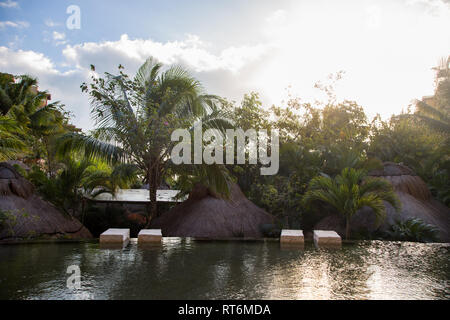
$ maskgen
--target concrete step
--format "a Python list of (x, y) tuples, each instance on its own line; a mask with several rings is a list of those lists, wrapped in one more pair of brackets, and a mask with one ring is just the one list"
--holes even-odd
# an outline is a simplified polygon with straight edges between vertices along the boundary
[(334, 231), (330, 230), (314, 230), (313, 235), (313, 237), (314, 243), (317, 248), (330, 247), (341, 247), (342, 243), (341, 237)]
[(129, 241), (130, 237), (130, 229), (129, 229), (110, 228), (104, 232), (100, 235), (100, 243), (124, 243)]
[(303, 231), (301, 230), (284, 229), (281, 231), (280, 240), (280, 244), (284, 246), (289, 246), (293, 245), (298, 246), (304, 246), (304, 238)]
[(154, 243), (161, 242), (162, 238), (162, 234), (161, 229), (143, 229), (139, 232), (138, 237), (138, 244), (147, 243)]

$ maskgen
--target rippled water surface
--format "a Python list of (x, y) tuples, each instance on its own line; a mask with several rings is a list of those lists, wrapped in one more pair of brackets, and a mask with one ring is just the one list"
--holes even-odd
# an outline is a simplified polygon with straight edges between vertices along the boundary
[[(79, 243), (0, 245), (0, 299), (450, 299), (450, 293), (450, 246), (446, 244), (430, 244), (383, 242), (363, 242), (356, 244), (349, 244), (338, 250), (318, 250), (307, 244), (304, 250), (280, 248), (278, 242), (205, 242), (186, 239), (164, 239), (163, 245), (143, 249), (132, 243), (123, 249), (103, 249), (96, 243)], [(81, 289), (67, 289), (66, 282), (69, 276), (66, 272), (70, 265), (79, 265), (81, 272)]]

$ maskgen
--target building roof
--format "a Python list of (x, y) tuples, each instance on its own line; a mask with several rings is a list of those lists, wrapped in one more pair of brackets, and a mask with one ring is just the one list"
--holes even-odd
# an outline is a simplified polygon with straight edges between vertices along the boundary
[(163, 236), (174, 237), (192, 237), (214, 239), (224, 239), (240, 237), (249, 238), (263, 238), (261, 226), (267, 224), (273, 224), (274, 218), (265, 211), (247, 199), (236, 183), (230, 183), (230, 194), (228, 199), (220, 197), (213, 191), (201, 185), (196, 185), (189, 195), (189, 199), (180, 204), (175, 206), (152, 221), (150, 228), (161, 229)]
[[(119, 189), (114, 196), (109, 193), (104, 193), (100, 194), (94, 198), (88, 195), (84, 195), (87, 199), (99, 202), (116, 202), (139, 203), (146, 203), (150, 202), (149, 195), (149, 191), (145, 189)], [(176, 198), (180, 191), (178, 190), (157, 190), (157, 202), (183, 202), (186, 198)]]

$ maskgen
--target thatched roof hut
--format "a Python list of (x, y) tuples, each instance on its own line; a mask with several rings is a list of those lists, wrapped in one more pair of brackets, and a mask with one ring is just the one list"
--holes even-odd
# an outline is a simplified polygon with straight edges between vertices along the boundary
[[(369, 173), (369, 175), (386, 179), (390, 181), (402, 205), (401, 212), (397, 213), (391, 205), (385, 203), (387, 214), (386, 219), (383, 224), (378, 229), (385, 232), (397, 219), (403, 221), (412, 218), (418, 218), (429, 224), (434, 225), (439, 231), (439, 237), (442, 242), (450, 242), (450, 209), (433, 198), (425, 182), (410, 169), (404, 165), (391, 162), (385, 162), (383, 169), (375, 170)], [(371, 209), (367, 208), (363, 208), (352, 218), (351, 225), (352, 232), (365, 230), (373, 232), (376, 228), (375, 217)], [(345, 234), (345, 220), (339, 215), (333, 214), (324, 218), (315, 225), (314, 229), (331, 229), (335, 230), (342, 235)]]
[(10, 164), (3, 162), (0, 165), (0, 209), (2, 218), (0, 228), (0, 240), (42, 237), (55, 238), (69, 238), (73, 239), (92, 238), (91, 233), (76, 219), (62, 214), (58, 209), (48, 202), (41, 199), (34, 191), (33, 185), (19, 174)]
[(152, 222), (152, 227), (161, 228), (163, 236), (189, 237), (208, 238), (230, 238), (241, 237), (258, 238), (263, 237), (260, 229), (261, 225), (273, 223), (273, 217), (246, 198), (237, 184), (231, 184), (231, 197), (227, 200), (220, 198), (204, 186), (198, 185), (190, 192), (189, 199), (163, 214)]

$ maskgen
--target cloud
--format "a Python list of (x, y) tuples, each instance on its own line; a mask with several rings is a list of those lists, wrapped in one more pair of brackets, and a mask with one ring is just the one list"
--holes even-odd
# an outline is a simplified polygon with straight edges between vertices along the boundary
[(56, 40), (64, 40), (65, 38), (65, 33), (60, 33), (56, 31), (54, 31), (53, 34), (53, 39)]
[(52, 61), (41, 53), (39, 53), (32, 51), (17, 50), (17, 51), (11, 49), (0, 45), (0, 69), (7, 72), (12, 73), (45, 74), (60, 74), (55, 65)]
[(19, 8), (19, 6), (18, 2), (9, 0), (5, 1), (0, 2), (0, 7), (7, 8)]
[(55, 22), (51, 19), (46, 19), (44, 22), (47, 27), (51, 27), (52, 28), (60, 25), (60, 23)]
[(24, 28), (28, 28), (30, 24), (28, 22), (24, 21), (14, 21), (16, 22), (10, 21), (0, 21), (0, 29), (2, 29), (8, 27), (17, 28), (21, 29)]
[(168, 64), (179, 63), (187, 66), (196, 72), (206, 72), (216, 70), (227, 70), (236, 73), (249, 62), (260, 58), (266, 53), (269, 48), (264, 45), (230, 47), (223, 50), (217, 55), (212, 53), (206, 49), (206, 45), (197, 37), (189, 34), (184, 41), (176, 41), (163, 43), (154, 41), (150, 39), (130, 39), (127, 34), (123, 34), (118, 41), (90, 42), (72, 46), (67, 46), (63, 51), (64, 56), (72, 63), (78, 67), (85, 67), (91, 64), (99, 64), (111, 67), (108, 62), (114, 63), (115, 68), (122, 61), (128, 62), (131, 67), (135, 67), (143, 62), (148, 56), (153, 56), (163, 63)]
[[(204, 84), (206, 92), (220, 95), (236, 100), (241, 98), (243, 94), (251, 90), (243, 79), (248, 74), (253, 74), (259, 63), (264, 60), (270, 51), (270, 47), (263, 45), (231, 46), (217, 53), (208, 50), (208, 45), (202, 42), (197, 36), (189, 35), (182, 41), (166, 42), (159, 42), (148, 39), (131, 39), (126, 35), (122, 35), (118, 41), (89, 42), (73, 45), (66, 45), (62, 51), (64, 60), (62, 64), (57, 64), (44, 54), (32, 51), (16, 50), (5, 47), (0, 47), (0, 70), (14, 74), (29, 74), (38, 78), (40, 87), (51, 92), (53, 101), (61, 100), (74, 115), (74, 124), (85, 129), (92, 129), (92, 123), (89, 117), (90, 108), (87, 95), (81, 93), (80, 84), (85, 81), (90, 82), (90, 64), (94, 64), (98, 73), (106, 71), (114, 73), (119, 64), (125, 65), (127, 74), (133, 75), (139, 67), (149, 56), (153, 56), (165, 64), (179, 64), (183, 65), (192, 71), (194, 76)], [(66, 34), (54, 31), (52, 35), (52, 41), (66, 41)], [(63, 72), (59, 68), (63, 66), (67, 71)]]
[(71, 111), (74, 116), (73, 123), (78, 126), (85, 129), (91, 127), (91, 123), (89, 117), (89, 103), (87, 97), (81, 93), (79, 86), (82, 82), (87, 80), (89, 76), (89, 72), (84, 70), (71, 70), (64, 72), (58, 70), (57, 65), (49, 58), (43, 54), (38, 52), (21, 50), (14, 50), (0, 45), (0, 72), (7, 72), (15, 75), (26, 74), (38, 78), (40, 89), (49, 91), (52, 96), (52, 102), (59, 101), (66, 105), (67, 110)]
[(12, 49), (14, 49), (19, 48), (22, 44), (26, 36), (20, 36), (16, 34), (10, 42), (8, 42), (8, 47)]
[(410, 6), (415, 6), (419, 8), (425, 12), (425, 13), (430, 15), (433, 16), (439, 16), (445, 12), (446, 11), (450, 9), (450, 1), (448, 0), (409, 0), (405, 3)]
[[(39, 52), (14, 50), (3, 47), (0, 51), (0, 68), (4, 71), (19, 74), (28, 73), (39, 78), (42, 88), (47, 89), (52, 93), (52, 98), (62, 100), (76, 116), (74, 123), (85, 129), (93, 128), (88, 114), (90, 109), (87, 97), (80, 92), (80, 83), (90, 80), (90, 64), (95, 65), (98, 73), (108, 72), (115, 73), (119, 64), (123, 65), (127, 74), (134, 75), (138, 68), (149, 56), (153, 56), (165, 64), (180, 64), (190, 69), (195, 77), (203, 83), (206, 92), (223, 96), (238, 101), (249, 91), (260, 91), (264, 105), (278, 104), (287, 97), (286, 88), (291, 87), (291, 93), (300, 96), (303, 101), (314, 101), (318, 92), (312, 87), (316, 81), (326, 79), (328, 74), (342, 70), (346, 71), (344, 79), (338, 83), (337, 92), (338, 99), (352, 99), (363, 105), (370, 116), (380, 113), (385, 119), (408, 105), (411, 100), (433, 92), (433, 67), (441, 55), (449, 54), (449, 43), (445, 37), (445, 30), (449, 30), (450, 12), (447, 3), (436, 17), (421, 7), (432, 2), (420, 0), (405, 6), (406, 0), (396, 2), (377, 3), (375, 7), (359, 1), (347, 6), (331, 3), (327, 10), (315, 3), (300, 3), (287, 10), (276, 10), (260, 19), (261, 25), (256, 28), (261, 34), (242, 44), (229, 46), (219, 50), (222, 38), (215, 43), (206, 43), (196, 35), (188, 35), (177, 41), (162, 42), (151, 39), (133, 38), (125, 34), (115, 40), (66, 44), (61, 49), (57, 63)], [(46, 29), (44, 33), (48, 42), (54, 43), (68, 41), (64, 33)], [(439, 7), (443, 1), (431, 3)]]
[(66, 36), (64, 32), (60, 32), (54, 31), (53, 30), (52, 37), (56, 46), (63, 45), (67, 43)]
[(280, 24), (286, 21), (287, 15), (285, 10), (279, 9), (275, 11), (265, 19), (270, 24)]

